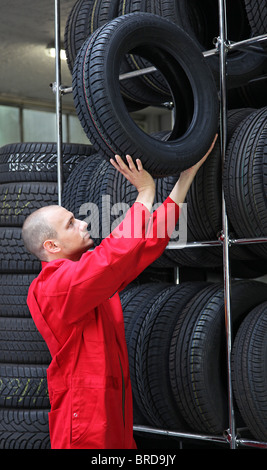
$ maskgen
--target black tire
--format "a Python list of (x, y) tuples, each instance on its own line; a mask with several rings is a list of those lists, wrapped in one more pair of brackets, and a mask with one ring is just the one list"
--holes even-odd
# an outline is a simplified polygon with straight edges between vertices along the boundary
[(52, 204), (58, 204), (58, 192), (57, 183), (52, 182), (44, 183), (30, 183), (22, 182), (20, 183), (4, 183), (0, 184), (0, 199), (3, 201), (1, 205), (0, 226), (21, 227), (26, 217), (41, 207)]
[(0, 269), (1, 273), (15, 273), (20, 274), (22, 273), (27, 274), (39, 273), (41, 269), (41, 262), (31, 254), (26, 251), (22, 238), (21, 233), (21, 228), (13, 227), (0, 227)]
[[(102, 181), (109, 165), (107, 161), (99, 154), (95, 154), (90, 160), (83, 162), (72, 172), (63, 188), (62, 197), (63, 206), (72, 212), (76, 218), (86, 220), (88, 224), (88, 230), (95, 244), (99, 244), (102, 239), (102, 228), (101, 223), (103, 219), (101, 214), (100, 201), (102, 196), (101, 189)], [(97, 209), (95, 214), (92, 208), (91, 204), (94, 204)]]
[[(0, 183), (13, 182), (57, 182), (57, 143), (15, 143), (13, 144), (8, 144), (0, 148)], [(92, 145), (72, 144), (62, 144), (62, 151), (63, 177), (64, 182), (76, 164), (93, 154), (95, 151)]]
[(0, 409), (0, 449), (20, 449), (51, 449), (49, 432), (48, 415), (49, 410), (41, 410), (3, 409)]
[(31, 318), (10, 318), (0, 317), (0, 362), (4, 363), (21, 364), (43, 364), (48, 365), (51, 361), (51, 355), (44, 341)]
[(129, 362), (131, 381), (134, 401), (138, 410), (145, 419), (146, 422), (152, 424), (150, 415), (144, 405), (145, 396), (144, 398), (142, 387), (139, 386), (139, 380), (140, 376), (136, 364), (136, 359), (139, 352), (139, 335), (143, 322), (157, 298), (163, 293), (172, 288), (173, 287), (166, 287), (162, 288), (160, 285), (152, 286), (147, 286), (147, 290), (141, 290), (124, 309), (124, 316), (129, 319), (126, 334), (126, 338), (128, 349)]
[[(157, 103), (161, 104), (167, 101), (171, 100), (171, 95), (170, 90), (163, 75), (157, 70), (152, 73), (148, 73), (134, 78), (134, 80), (130, 80), (127, 84), (128, 89), (135, 84), (137, 80), (141, 82), (146, 89), (149, 88), (150, 94), (147, 92), (151, 104)], [(145, 12), (155, 14), (158, 10), (158, 5), (157, 7), (158, 0), (154, 0), (153, 2), (145, 0), (120, 0), (118, 10), (118, 16), (125, 15), (131, 13), (136, 13)], [(141, 70), (152, 66), (150, 62), (135, 54), (127, 54), (126, 59), (131, 71)], [(151, 95), (154, 91), (155, 97)]]
[(6, 274), (0, 273), (0, 317), (5, 317), (30, 318), (31, 316), (27, 304), (27, 300), (28, 290), (29, 286), (36, 276), (35, 274)]
[(69, 14), (65, 28), (64, 37), (64, 44), (66, 55), (67, 60), (67, 64), (71, 73), (72, 73), (74, 63), (77, 55), (82, 45), (86, 38), (90, 36), (94, 30), (93, 26), (95, 21), (92, 21), (92, 12), (95, 4), (95, 0), (77, 0), (73, 6)]
[(164, 282), (160, 282), (158, 283), (146, 283), (139, 286), (134, 286), (125, 293), (121, 298), (122, 306), (124, 314), (125, 333), (127, 344), (129, 344), (133, 329), (133, 327), (138, 317), (140, 312), (142, 312), (144, 308), (146, 308), (148, 303), (153, 304), (156, 297), (158, 293), (160, 293), (168, 288), (173, 287), (169, 284)]
[[(244, 0), (245, 6), (247, 13), (249, 23), (254, 36), (266, 34), (267, 28), (267, 4), (266, 0)], [(267, 43), (263, 41), (263, 45)]]
[(9, 408), (33, 408), (48, 409), (50, 405), (48, 393), (46, 374), (47, 366), (41, 365), (28, 365), (0, 364), (0, 407)]
[[(118, 0), (78, 0), (74, 5), (70, 13), (66, 24), (64, 38), (64, 44), (66, 52), (68, 68), (72, 74), (76, 57), (83, 43), (101, 26), (118, 16)], [(124, 92), (123, 97), (126, 106), (129, 111), (135, 111), (146, 107), (147, 99), (144, 104), (144, 99), (142, 100), (144, 94), (143, 85), (140, 90), (140, 84), (132, 90), (132, 81), (126, 79), (122, 87)], [(130, 70), (125, 59), (122, 64), (121, 74), (129, 71)]]
[[(214, 434), (220, 434), (228, 428), (228, 405), (226, 363), (226, 354), (224, 312), (225, 304), (223, 287), (215, 285), (205, 289), (195, 296), (187, 305), (179, 317), (173, 332), (170, 353), (170, 374), (173, 392), (175, 395), (182, 414), (192, 430)], [(265, 301), (267, 297), (266, 284), (253, 281), (237, 281), (232, 283), (231, 294), (231, 309), (233, 325), (233, 335), (234, 337), (241, 323), (251, 309)], [(237, 425), (243, 425), (243, 421), (237, 416)]]
[(257, 109), (267, 106), (267, 95), (266, 91), (267, 85), (267, 78), (265, 73), (265, 75), (258, 77), (253, 81), (253, 80), (246, 85), (235, 88), (228, 91), (228, 108), (230, 109), (244, 107), (251, 107)]
[(117, 17), (118, 15), (118, 6), (119, 0), (77, 0), (69, 14), (65, 28), (64, 37), (64, 45), (66, 53), (68, 67), (71, 73), (72, 73), (76, 57), (80, 49), (84, 42), (94, 31), (107, 22)]
[[(184, 219), (183, 212), (181, 214), (175, 230), (178, 232), (178, 237), (173, 233), (171, 241), (181, 241), (180, 236), (180, 231), (185, 223), (186, 224), (187, 236), (186, 242), (203, 241), (212, 240), (216, 239), (219, 231), (215, 232), (209, 219), (209, 208), (215, 205), (220, 213), (219, 201), (220, 197), (219, 190), (217, 184), (219, 172), (217, 171), (220, 167), (220, 154), (217, 142), (215, 147), (207, 161), (199, 171), (187, 194), (185, 202), (187, 211), (187, 220)], [(173, 249), (172, 251), (166, 250), (166, 256), (168, 259), (176, 262), (178, 266), (205, 267), (218, 267), (222, 265), (222, 248), (220, 247)], [(176, 177), (170, 177), (163, 178), (162, 191), (162, 201), (168, 196), (176, 181)], [(209, 197), (204, 196), (204, 192), (210, 192)]]
[[(73, 95), (78, 116), (86, 134), (97, 149), (102, 149), (107, 158), (113, 157), (116, 152), (124, 157), (128, 152), (134, 159), (141, 158), (146, 169), (155, 176), (174, 174), (194, 164), (206, 153), (217, 130), (218, 118), (218, 98), (214, 81), (201, 53), (190, 38), (175, 25), (162, 18), (146, 13), (121, 16), (100, 28), (84, 43), (77, 56), (73, 73)], [(131, 50), (138, 51), (156, 65), (159, 70), (164, 69), (165, 77), (171, 86), (176, 109), (176, 122), (168, 141), (160, 141), (144, 133), (131, 119), (120, 95), (119, 68), (121, 58)]]
[(180, 285), (172, 287), (163, 291), (161, 295), (156, 298), (142, 324), (138, 338), (139, 349), (136, 353), (136, 368), (139, 374), (139, 378), (138, 385), (143, 396), (145, 408), (150, 417), (152, 423), (160, 428), (171, 429), (188, 429), (187, 423), (184, 421), (173, 395), (170, 381), (169, 370), (169, 357), (170, 345), (174, 327), (181, 312), (186, 305), (196, 293), (206, 287), (207, 283), (201, 282), (185, 282)]
[[(222, 229), (222, 199), (221, 197), (222, 179), (220, 145), (217, 140), (214, 148), (209, 157), (199, 170), (189, 190), (186, 198), (187, 208), (188, 236), (188, 242), (197, 241), (216, 240), (220, 234)], [(222, 248), (212, 248), (207, 251), (202, 249), (185, 249), (185, 255), (198, 264), (202, 264), (205, 266), (218, 266), (218, 261), (215, 259), (219, 257), (222, 264)], [(251, 109), (237, 109), (228, 112), (227, 121), (227, 134), (230, 139), (238, 125), (255, 110)], [(250, 260), (256, 257), (244, 247), (231, 246), (230, 253), (230, 258), (233, 266), (236, 260)], [(176, 250), (172, 255), (178, 262), (181, 257), (180, 252)], [(240, 277), (243, 277), (244, 271), (243, 266), (240, 270)], [(234, 268), (236, 274), (238, 262)], [(231, 224), (229, 228), (230, 234), (232, 230)], [(174, 178), (169, 178), (170, 182)]]
[(253, 309), (248, 315), (242, 323), (235, 338), (232, 355), (233, 383), (234, 392), (238, 407), (245, 422), (253, 436), (258, 440), (266, 442), (267, 438), (267, 409), (266, 405), (267, 399), (267, 367), (266, 363), (267, 353), (267, 301)]
[[(169, 0), (161, 0), (159, 14), (173, 21), (185, 30), (199, 46), (202, 51), (213, 49), (213, 39), (219, 36), (219, 21), (218, 4), (212, 0), (181, 0), (177, 1)], [(263, 75), (266, 71), (266, 57), (244, 49), (244, 51), (229, 52), (227, 56), (227, 84), (228, 88), (235, 87), (245, 84), (251, 79)], [(232, 1), (228, 0), (226, 2), (228, 39), (232, 41), (239, 41), (252, 37), (253, 33), (249, 24), (244, 2), (241, 0)], [(213, 56), (205, 58), (213, 73), (219, 87), (219, 57)]]
[[(234, 133), (230, 141), (227, 149), (224, 167), (223, 180), (224, 189), (227, 212), (233, 229), (237, 238), (255, 238), (267, 236), (267, 218), (266, 193), (267, 189), (266, 168), (266, 125), (267, 107), (256, 111), (243, 120)], [(253, 245), (247, 245), (247, 249), (256, 256), (267, 258), (267, 248), (265, 244), (258, 243)]]
[[(153, 304), (154, 300), (159, 293), (169, 288), (167, 283), (161, 282), (163, 283), (148, 283), (138, 286), (129, 287), (125, 292), (120, 295), (124, 315), (125, 333), (126, 341), (129, 355), (133, 356), (135, 349), (135, 343), (132, 342), (132, 333), (135, 327), (135, 324), (138, 320), (139, 315), (142, 315), (143, 310), (147, 311), (147, 306)], [(135, 386), (135, 364), (131, 359), (129, 363), (130, 367), (131, 382), (133, 383), (133, 413), (134, 423), (143, 425), (151, 423), (151, 421), (148, 417), (147, 412), (143, 410), (142, 403), (140, 404), (139, 394)]]

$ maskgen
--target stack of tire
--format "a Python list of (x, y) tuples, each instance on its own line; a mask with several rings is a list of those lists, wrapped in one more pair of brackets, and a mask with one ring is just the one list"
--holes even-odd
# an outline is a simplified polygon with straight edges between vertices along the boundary
[[(211, 25), (218, 24), (217, 6), (204, 2), (189, 2), (166, 0), (151, 2), (138, 0), (77, 0), (71, 12), (65, 29), (65, 42), (69, 65), (73, 78), (73, 95), (78, 117), (93, 146), (63, 146), (63, 164), (66, 171), (63, 198), (64, 205), (78, 217), (87, 216), (87, 202), (95, 202), (106, 220), (102, 195), (109, 195), (113, 203), (132, 204), (136, 193), (111, 167), (107, 160), (116, 153), (141, 158), (145, 167), (157, 180), (157, 203), (165, 198), (179, 173), (199, 160), (208, 149), (218, 127), (218, 56), (204, 61), (202, 51), (210, 47), (200, 41), (195, 32), (204, 11)], [(222, 285), (193, 283), (171, 286), (161, 283), (131, 287), (121, 294), (133, 387), (135, 422), (186, 430), (222, 433), (227, 426), (227, 409), (224, 334), (224, 294)], [(33, 324), (26, 306), (26, 297), (29, 284), (41, 267), (24, 249), (21, 240), (21, 226), (28, 213), (44, 205), (57, 203), (56, 146), (51, 144), (14, 144), (0, 149), (1, 180), (0, 187), (2, 200), (0, 269), (3, 301), (0, 312), (1, 329), (0, 448), (49, 448), (49, 440), (47, 415), (49, 408), (46, 379), (46, 369), (50, 361), (48, 350)], [(239, 234), (265, 233), (264, 207), (265, 200), (258, 187), (264, 188), (264, 111), (251, 102), (240, 107), (249, 109), (229, 111), (228, 131), (231, 138), (223, 174), (227, 187), (231, 229)], [(257, 389), (258, 371), (249, 366), (249, 379), (244, 362), (238, 357), (241, 349), (247, 359), (258, 356), (264, 370), (264, 347), (267, 297), (265, 285), (255, 281), (237, 281), (232, 288), (233, 318), (236, 337), (233, 362), (236, 398), (243, 420), (255, 436), (266, 440), (266, 412), (261, 402), (267, 387), (262, 383), (263, 392)], [(188, 196), (188, 241), (214, 239), (221, 230), (221, 175), (219, 148), (218, 143), (212, 156), (201, 169)], [(131, 112), (152, 105), (160, 106), (167, 101), (174, 101), (175, 124), (168, 134), (147, 135), (136, 126), (130, 116)], [(266, 71), (266, 57), (241, 51), (229, 58), (228, 88), (242, 92), (252, 78), (264, 75)], [(222, 266), (221, 247), (206, 250), (195, 249), (165, 253), (163, 262), (183, 266)], [(242, 278), (265, 272), (259, 262), (263, 250), (234, 246), (231, 253), (233, 267)], [(247, 11), (241, 1), (226, 3), (231, 17), (240, 16), (245, 38), (257, 33), (248, 23)], [(156, 65), (157, 73), (131, 80), (120, 80), (118, 75)], [(256, 196), (242, 192), (243, 166), (246, 170), (247, 186)], [(258, 0), (244, 0), (251, 14), (258, 5)], [(249, 148), (257, 148), (253, 165), (248, 158)], [(246, 138), (246, 157), (236, 143)], [(99, 244), (107, 228), (103, 226), (94, 240)], [(250, 404), (249, 413), (244, 403), (242, 386)], [(236, 213), (242, 214), (242, 228), (238, 227)], [(252, 348), (246, 338), (247, 333), (251, 338)], [(231, 212), (232, 198), (237, 199)], [(259, 145), (252, 139), (255, 134)]]
[[(26, 302), (28, 287), (40, 270), (40, 262), (24, 249), (21, 235), (21, 228), (24, 220), (31, 212), (43, 206), (58, 203), (57, 178), (57, 143), (25, 143), (6, 145), (0, 149), (0, 193), (1, 203), (0, 226), (0, 289), (1, 293), (0, 308), (0, 448), (48, 448), (50, 444), (48, 429), (47, 413), (50, 407), (47, 388), (46, 371), (51, 359), (47, 346), (37, 330), (31, 317)], [(63, 172), (65, 181), (74, 166), (92, 153), (92, 146), (70, 145), (64, 144), (63, 149)]]
[[(179, 285), (173, 285), (159, 282), (130, 286), (121, 293), (121, 300), (124, 312), (126, 338), (128, 349), (134, 408), (134, 423), (173, 430), (221, 435), (228, 426), (226, 351), (224, 316), (224, 291), (222, 283), (186, 282)], [(9, 347), (1, 353), (1, 361), (9, 363), (1, 366), (1, 397), (0, 448), (5, 449), (46, 449), (50, 448), (48, 422), (49, 403), (44, 369), (49, 358), (49, 354), (30, 321), (25, 308), (25, 317), (21, 318), (19, 328), (10, 331), (6, 326), (6, 338), (1, 340), (3, 346), (13, 334), (14, 348)], [(266, 440), (266, 387), (264, 369), (266, 365), (266, 344), (267, 326), (266, 322), (267, 302), (266, 284), (255, 281), (235, 281), (232, 287), (232, 313), (235, 338), (233, 360), (234, 388), (238, 406), (237, 425), (242, 427), (247, 426), (252, 435), (261, 440)], [(19, 308), (24, 305), (25, 289), (24, 285), (19, 301)], [(10, 304), (8, 310), (10, 316)]]
[[(130, 287), (120, 295), (124, 312), (126, 339), (128, 347), (134, 406), (134, 424), (148, 425), (164, 429), (220, 435), (228, 428), (228, 408), (225, 325), (224, 320), (224, 289), (220, 283), (194, 282), (185, 282), (179, 285), (151, 284)], [(266, 403), (267, 393), (266, 370), (267, 298), (266, 284), (256, 281), (244, 280), (233, 282), (231, 291), (233, 334), (235, 338), (233, 354), (233, 371), (237, 427), (247, 427), (254, 438), (267, 442), (267, 418)]]

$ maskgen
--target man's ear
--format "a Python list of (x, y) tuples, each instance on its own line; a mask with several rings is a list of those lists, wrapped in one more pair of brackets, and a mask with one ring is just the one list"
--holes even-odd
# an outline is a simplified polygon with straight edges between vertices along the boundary
[(56, 253), (60, 251), (62, 249), (59, 246), (57, 241), (55, 240), (51, 240), (47, 239), (49, 240), (44, 241), (43, 246), (44, 249), (50, 253)]

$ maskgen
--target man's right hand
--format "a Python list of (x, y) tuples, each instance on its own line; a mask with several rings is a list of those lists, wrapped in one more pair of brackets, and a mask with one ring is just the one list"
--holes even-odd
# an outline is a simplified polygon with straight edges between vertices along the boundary
[(140, 202), (144, 204), (150, 210), (152, 208), (155, 196), (155, 183), (152, 177), (143, 167), (140, 159), (137, 159), (135, 164), (132, 159), (130, 155), (126, 155), (128, 166), (126, 164), (119, 155), (115, 155), (116, 162), (114, 159), (110, 159), (111, 164), (132, 184), (135, 186), (138, 192), (138, 196), (135, 202)]

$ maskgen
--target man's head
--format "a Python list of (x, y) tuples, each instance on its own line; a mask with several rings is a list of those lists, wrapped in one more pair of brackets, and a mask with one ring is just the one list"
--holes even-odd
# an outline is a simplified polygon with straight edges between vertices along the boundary
[(87, 230), (87, 223), (74, 218), (73, 214), (61, 206), (51, 205), (39, 209), (28, 216), (24, 222), (22, 229), (22, 236), (26, 249), (37, 257), (42, 261), (49, 261), (60, 258), (67, 258), (75, 261), (79, 259), (81, 255), (94, 244)]

